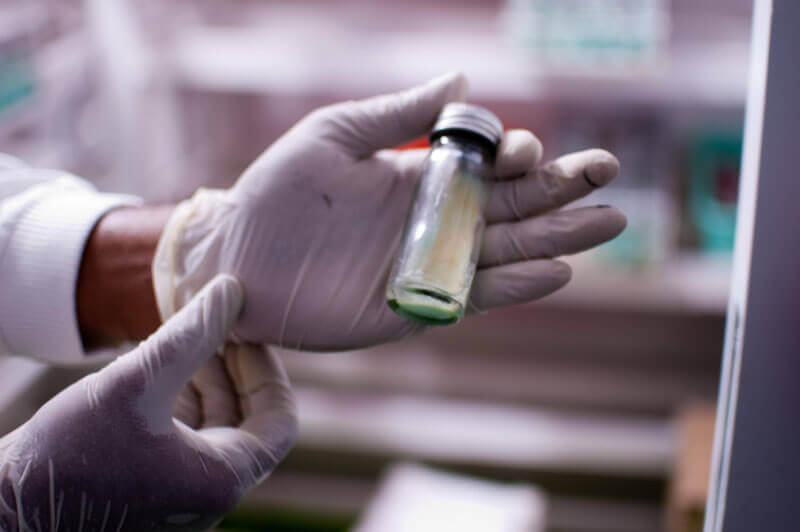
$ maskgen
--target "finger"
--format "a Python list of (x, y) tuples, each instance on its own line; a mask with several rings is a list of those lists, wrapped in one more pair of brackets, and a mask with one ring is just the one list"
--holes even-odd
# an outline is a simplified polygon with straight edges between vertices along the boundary
[(533, 259), (550, 258), (581, 252), (616, 237), (625, 227), (627, 222), (624, 214), (616, 208), (607, 206), (595, 206), (568, 210), (562, 210), (512, 223), (499, 223), (490, 225), (485, 229), (479, 261), (479, 266), (490, 266)]
[(246, 488), (261, 481), (286, 455), (295, 441), (298, 429), (295, 399), (285, 372), (277, 356), (262, 347), (249, 344), (228, 344), (225, 351), (226, 366), (239, 396), (245, 419), (239, 428), (222, 431), (218, 429), (208, 429), (201, 432), (228, 463)]
[(146, 397), (141, 405), (152, 407), (154, 411), (171, 413), (173, 404), (178, 394), (192, 376), (213, 354), (222, 344), (238, 317), (244, 297), (239, 282), (231, 275), (219, 275), (210, 282), (184, 307), (134, 350), (123, 356), (105, 369), (110, 379), (126, 385), (121, 388), (132, 388)]
[(200, 405), (202, 418), (201, 427), (229, 426), (237, 426), (241, 421), (236, 390), (228, 374), (223, 357), (215, 355), (192, 376), (192, 383), (197, 391)]
[(565, 263), (556, 260), (546, 259), (540, 259), (497, 266), (478, 270), (471, 292), (467, 310), (471, 312), (480, 312), (494, 308), (518, 304), (534, 300), (545, 296), (564, 286), (571, 279), (571, 268)]
[(585, 151), (568, 154), (546, 164), (537, 171), (518, 179), (493, 183), (489, 187), (489, 194), (485, 214), (487, 222), (518, 220), (557, 208), (586, 195), (596, 188), (604, 186), (617, 175), (619, 168), (618, 160), (609, 152), (597, 148)]
[(535, 169), (538, 165), (543, 151), (541, 142), (529, 130), (516, 129), (505, 132), (497, 150), (495, 162), (495, 179), (506, 179), (519, 177)]
[(263, 347), (250, 344), (234, 345), (232, 350), (226, 347), (226, 355), (225, 360), (227, 369), (240, 401), (242, 411), (245, 418), (251, 415), (281, 406), (285, 410), (294, 410), (293, 398), (288, 377), (275, 354)]
[(467, 91), (467, 81), (462, 73), (449, 73), (434, 79), (423, 85), (400, 92), (375, 97), (359, 101), (341, 103), (321, 110), (320, 116), (324, 117), (326, 124), (334, 127), (324, 133), (327, 139), (333, 140), (342, 146), (354, 157), (365, 157), (380, 149), (391, 148), (425, 135), (429, 132), (443, 106), (450, 102), (463, 100)]
[(202, 415), (200, 407), (200, 397), (190, 381), (182, 390), (178, 396), (173, 412), (173, 416), (189, 427), (196, 429), (200, 427), (202, 422)]

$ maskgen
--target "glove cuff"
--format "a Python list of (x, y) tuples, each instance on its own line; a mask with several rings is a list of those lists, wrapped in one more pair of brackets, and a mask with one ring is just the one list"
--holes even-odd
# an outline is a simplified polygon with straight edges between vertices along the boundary
[(180, 203), (168, 221), (159, 240), (152, 264), (152, 275), (154, 291), (160, 316), (163, 322), (174, 314), (192, 298), (197, 292), (221, 270), (221, 248), (224, 241), (223, 235), (224, 221), (235, 205), (228, 199), (227, 190), (208, 189), (200, 188), (191, 198)]

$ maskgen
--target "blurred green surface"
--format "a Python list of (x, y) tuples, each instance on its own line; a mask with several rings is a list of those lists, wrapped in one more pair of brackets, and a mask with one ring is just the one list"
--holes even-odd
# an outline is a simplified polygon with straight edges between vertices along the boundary
[(220, 532), (247, 532), (268, 530), (272, 532), (294, 532), (298, 531), (311, 532), (344, 532), (351, 529), (355, 522), (355, 518), (346, 516), (288, 509), (267, 508), (269, 509), (240, 508), (230, 513), (216, 529)]

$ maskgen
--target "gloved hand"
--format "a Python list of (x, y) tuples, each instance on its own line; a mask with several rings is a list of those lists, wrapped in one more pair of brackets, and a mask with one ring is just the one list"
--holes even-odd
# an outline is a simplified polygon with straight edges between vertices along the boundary
[[(385, 303), (386, 282), (427, 150), (394, 151), (386, 150), (428, 133), (443, 105), (466, 96), (466, 79), (460, 75), (447, 75), (405, 92), (321, 108), (304, 118), (264, 152), (229, 190), (199, 190), (193, 198), (179, 205), (163, 232), (153, 265), (155, 291), (162, 316), (168, 316), (219, 271), (235, 274), (244, 285), (249, 298), (235, 332), (243, 340), (311, 350), (351, 349), (394, 340), (419, 330), (420, 326), (395, 315)], [(473, 311), (520, 303), (539, 298), (563, 286), (570, 279), (570, 268), (552, 257), (584, 250), (616, 236), (625, 227), (625, 215), (613, 208), (585, 208), (568, 211), (553, 211), (613, 179), (619, 167), (615, 158), (605, 151), (593, 150), (568, 155), (538, 169), (541, 145), (529, 131), (507, 131), (499, 147), (496, 164), (496, 181), (491, 186), (483, 248), (468, 307)]]
[[(295, 405), (288, 380), (278, 360), (254, 346), (226, 348), (226, 359), (216, 354), (239, 315), (242, 302), (241, 285), (231, 276), (218, 276), (185, 307), (142, 344), (98, 372), (85, 377), (51, 399), (24, 425), (0, 440), (0, 531), (62, 530), (191, 531), (207, 529), (228, 512), (248, 489), (266, 477), (291, 447), (296, 431)], [(182, 410), (204, 427), (196, 430), (171, 418), (176, 398), (198, 368)]]

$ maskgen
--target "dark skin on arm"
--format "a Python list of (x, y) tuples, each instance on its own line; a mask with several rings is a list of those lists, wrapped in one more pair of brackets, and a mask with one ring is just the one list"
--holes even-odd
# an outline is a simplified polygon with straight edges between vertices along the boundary
[(116, 345), (126, 341), (139, 341), (150, 335), (161, 324), (152, 284), (151, 264), (159, 238), (175, 205), (162, 206), (125, 207), (112, 210), (105, 214), (95, 226), (84, 248), (76, 288), (76, 309), (82, 341), (86, 350)]

